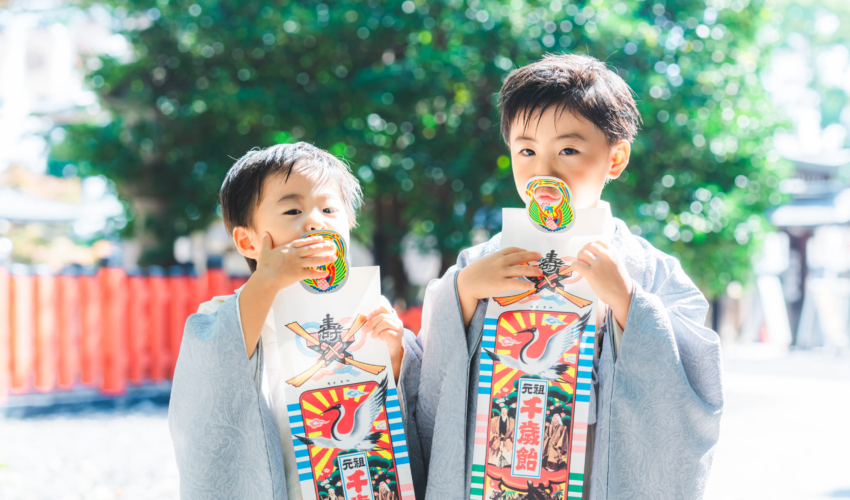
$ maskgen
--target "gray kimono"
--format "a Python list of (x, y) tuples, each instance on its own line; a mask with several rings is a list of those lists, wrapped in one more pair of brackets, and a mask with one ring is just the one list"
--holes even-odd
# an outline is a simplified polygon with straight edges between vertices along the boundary
[(280, 435), (268, 392), (261, 341), (250, 360), (247, 356), (238, 308), (237, 295), (217, 298), (202, 305), (200, 311), (188, 318), (174, 375), (169, 410), (169, 423), (180, 479), (180, 496), (181, 500), (287, 499), (286, 484)]
[[(720, 343), (717, 334), (704, 326), (708, 303), (674, 258), (662, 253), (641, 238), (633, 236), (618, 218), (612, 244), (623, 255), (635, 288), (617, 356), (607, 327), (600, 327), (594, 365), (594, 392), (597, 397), (591, 399), (590, 424), (596, 422), (593, 449), (590, 495), (592, 499), (700, 499), (703, 494), (718, 436), (723, 402)], [(464, 251), (442, 279), (432, 281), (426, 291), (420, 336), (405, 338), (405, 353), (399, 387), (402, 394), (409, 455), (417, 498), (432, 500), (465, 500), (469, 498), (476, 408), (478, 379), (482, 330), (487, 301), (480, 301), (468, 329), (464, 328), (456, 287), (457, 271), (499, 248), (500, 234), (488, 242)]]

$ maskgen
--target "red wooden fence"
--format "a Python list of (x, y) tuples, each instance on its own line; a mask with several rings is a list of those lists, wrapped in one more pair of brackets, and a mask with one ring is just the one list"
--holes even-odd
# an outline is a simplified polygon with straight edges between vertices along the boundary
[(104, 266), (88, 273), (72, 269), (57, 275), (33, 272), (25, 266), (14, 266), (10, 269), (0, 266), (0, 405), (10, 396), (36, 392), (70, 391), (79, 388), (95, 388), (107, 395), (121, 395), (129, 385), (139, 385), (171, 379), (176, 362), (186, 318), (197, 310), (199, 304), (215, 296), (232, 294), (248, 278), (227, 276), (222, 269), (212, 268), (200, 276), (193, 275), (183, 267), (173, 266), (168, 273), (155, 265), (140, 273), (128, 274), (123, 268)]
[(11, 358), (10, 354), (11, 348), (10, 291), (10, 282), (8, 270), (4, 267), (0, 267), (0, 403), (4, 402), (7, 398), (10, 384), (10, 376)]

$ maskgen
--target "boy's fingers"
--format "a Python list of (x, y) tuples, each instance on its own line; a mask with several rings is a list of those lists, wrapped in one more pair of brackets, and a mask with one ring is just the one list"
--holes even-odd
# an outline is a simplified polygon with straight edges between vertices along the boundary
[(379, 320), (381, 316), (390, 313), (385, 307), (381, 306), (368, 314), (366, 317), (366, 323), (363, 327), (368, 334), (375, 326), (375, 322)]
[(382, 341), (389, 343), (389, 341), (393, 339), (392, 330), (388, 329), (383, 329), (377, 334), (377, 338)]
[(397, 327), (389, 328), (382, 330), (381, 334), (385, 341), (393, 341), (394, 343), (401, 344), (401, 339), (403, 335), (403, 324)]
[(579, 253), (583, 252), (584, 251), (591, 251), (593, 248), (593, 242), (589, 243), (588, 243), (582, 247), (579, 251)]
[(596, 255), (609, 255), (610, 251), (606, 245), (602, 241), (598, 241), (590, 244), (590, 245), (595, 251)]
[(587, 249), (583, 249), (578, 252), (576, 256), (578, 260), (584, 262), (588, 264), (592, 263), (596, 258), (596, 256), (591, 250)]
[(304, 258), (302, 259), (311, 258), (330, 258), (332, 263), (336, 258), (336, 254), (334, 251), (312, 252), (313, 251), (307, 252), (299, 252), (295, 255), (299, 258)]
[(386, 315), (380, 315), (373, 319), (377, 321), (372, 328), (372, 338), (378, 338), (383, 340), (387, 340), (387, 335), (394, 337), (394, 333), (404, 327), (399, 320), (397, 323), (393, 318)]
[(571, 270), (574, 271), (581, 272), (586, 269), (590, 269), (590, 266), (579, 260), (575, 260), (570, 266)]
[[(331, 248), (335, 248), (334, 243), (327, 241), (322, 240), (322, 241), (315, 242), (305, 245), (298, 246), (301, 248), (312, 248), (316, 249)], [(295, 240), (299, 242), (305, 240)]]
[(297, 239), (290, 243), (293, 248), (300, 248), (319, 243), (323, 242), (323, 238), (319, 237), (309, 237), (311, 238)]
[(379, 338), (389, 346), (396, 348), (400, 348), (402, 344), (400, 337), (395, 330), (387, 329), (382, 332)]
[(272, 249), (273, 247), (272, 239), (269, 233), (268, 232), (264, 232), (262, 242), (261, 251), (267, 251)]
[(329, 272), (327, 270), (323, 270), (303, 269), (302, 279), (320, 279), (329, 276)]
[(312, 236), (312, 237), (295, 240), (290, 244), (294, 248), (300, 248), (322, 242), (324, 238), (320, 236)]
[(585, 275), (585, 271), (590, 269), (590, 267), (585, 263), (577, 260), (572, 263), (571, 267), (572, 271), (577, 272), (581, 275), (583, 276)]
[(516, 278), (509, 278), (504, 280), (506, 285), (504, 291), (515, 290), (521, 290), (525, 291), (532, 290), (536, 288), (534, 284), (527, 281)]
[(517, 265), (508, 267), (506, 271), (506, 276), (514, 278), (519, 277), (538, 277), (542, 276), (542, 272), (539, 268), (531, 266), (521, 265)]
[(371, 338), (376, 338), (377, 333), (374, 328), (382, 321), (382, 315), (378, 314), (369, 319), (366, 323), (363, 328), (364, 328), (365, 332), (372, 332)]
[(527, 251), (520, 251), (522, 252), (513, 253), (509, 255), (504, 258), (504, 262), (509, 265), (513, 265), (532, 261), (536, 261), (542, 258), (541, 254), (537, 252)]
[(390, 313), (389, 309), (385, 306), (382, 305), (377, 308), (367, 315), (367, 322), (376, 316), (380, 314), (388, 314)]
[(524, 249), (517, 247), (511, 247), (504, 249), (499, 252), (503, 255), (507, 255), (525, 251)]
[(591, 266), (595, 261), (596, 263), (597, 257), (593, 253), (588, 250), (582, 249), (577, 255), (577, 262), (583, 263), (588, 266)]
[(330, 262), (333, 262), (336, 258), (335, 253), (321, 252), (314, 253), (309, 253), (299, 258), (306, 259), (310, 259), (314, 258), (319, 259), (329, 259)]
[(380, 320), (374, 325), (373, 332), (373, 338), (381, 338), (381, 334), (387, 329), (389, 328), (389, 324), (385, 318), (382, 316), (375, 319)]
[(324, 265), (334, 262), (335, 258), (330, 256), (322, 256), (318, 257), (306, 257), (301, 259), (305, 262), (302, 263), (303, 267), (313, 267), (317, 266)]
[(319, 243), (317, 244), (301, 247), (297, 251), (298, 255), (306, 257), (316, 254), (320, 254), (325, 253), (329, 255), (334, 255), (336, 252), (335, 246), (331, 243)]
[(377, 332), (374, 337), (387, 342), (391, 341), (395, 341), (397, 336), (396, 333), (399, 328), (391, 322), (386, 319), (382, 321), (376, 326), (375, 331)]

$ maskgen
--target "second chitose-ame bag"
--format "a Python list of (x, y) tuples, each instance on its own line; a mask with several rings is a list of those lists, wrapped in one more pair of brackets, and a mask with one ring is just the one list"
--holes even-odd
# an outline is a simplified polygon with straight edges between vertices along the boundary
[(279, 292), (273, 306), (276, 335), (263, 338), (269, 376), (269, 384), (281, 434), (290, 498), (299, 496), (306, 500), (413, 500), (414, 496), (402, 419), (388, 351), (385, 342), (368, 337), (363, 331), (367, 315), (378, 306), (380, 296), (379, 267), (350, 268), (345, 257), (345, 242), (333, 231), (318, 232), (338, 245), (338, 259), (328, 267), (329, 277), (321, 280), (307, 280)]
[(588, 479), (584, 472), (598, 299), (586, 281), (570, 268), (578, 252), (585, 244), (596, 240), (609, 241), (613, 232), (613, 221), (606, 203), (595, 209), (572, 210), (568, 187), (560, 179), (539, 177), (530, 180), (526, 190), (528, 209), (504, 209), (501, 248), (518, 247), (542, 253), (541, 261), (528, 263), (544, 271), (541, 278), (528, 278), (536, 287), (531, 291), (508, 293), (489, 301), (482, 338), (471, 494), (471, 500), (540, 500), (581, 498)]

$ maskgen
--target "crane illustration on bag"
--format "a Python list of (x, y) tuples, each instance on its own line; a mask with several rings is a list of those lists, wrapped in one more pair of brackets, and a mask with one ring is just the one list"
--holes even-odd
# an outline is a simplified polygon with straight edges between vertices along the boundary
[(536, 358), (529, 358), (526, 353), (530, 346), (536, 343), (540, 335), (539, 330), (535, 327), (518, 331), (517, 336), (521, 333), (532, 333), (532, 338), (522, 347), (518, 358), (503, 354), (498, 354), (488, 349), (483, 349), (493, 360), (511, 369), (518, 370), (529, 375), (535, 375), (547, 381), (567, 382), (561, 377), (568, 370), (569, 365), (561, 362), (564, 353), (568, 351), (579, 339), (586, 326), (590, 316), (590, 311), (550, 337), (546, 342), (544, 349), (540, 356)]
[(340, 433), (339, 424), (345, 414), (345, 407), (340, 404), (335, 404), (324, 410), (323, 414), (335, 410), (339, 412), (331, 428), (331, 437), (317, 437), (293, 436), (305, 444), (321, 448), (345, 450), (371, 451), (375, 449), (383, 434), (382, 432), (371, 432), (373, 425), (383, 410), (386, 400), (388, 382), (385, 376), (380, 383), (354, 411), (352, 429), (347, 433)]

